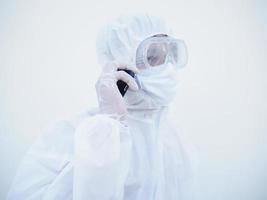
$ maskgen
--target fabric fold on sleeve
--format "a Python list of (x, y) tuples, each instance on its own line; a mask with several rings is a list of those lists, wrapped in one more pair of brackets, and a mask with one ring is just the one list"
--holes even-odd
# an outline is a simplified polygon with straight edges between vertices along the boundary
[(89, 117), (85, 119), (80, 123), (75, 132), (74, 155), (74, 173), (73, 198), (77, 200), (86, 199), (99, 199), (103, 200), (108, 199), (114, 199), (118, 200), (123, 199), (124, 184), (129, 168), (129, 163), (131, 147), (131, 139), (130, 132), (127, 126), (112, 118), (107, 115), (99, 114), (92, 117)]

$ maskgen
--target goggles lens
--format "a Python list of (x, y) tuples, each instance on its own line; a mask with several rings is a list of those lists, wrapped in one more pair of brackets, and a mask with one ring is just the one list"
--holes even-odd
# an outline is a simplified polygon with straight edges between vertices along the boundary
[(186, 50), (185, 45), (182, 40), (177, 40), (171, 37), (167, 36), (161, 36), (159, 37), (151, 37), (143, 41), (139, 46), (137, 50), (136, 59), (136, 64), (139, 69), (143, 69), (151, 67), (155, 67), (161, 65), (169, 63), (176, 65), (181, 65), (181, 66), (185, 64), (186, 58), (182, 58), (182, 57), (186, 57)]
[(162, 43), (151, 43), (148, 47), (146, 54), (146, 59), (149, 65), (153, 67), (156, 66), (164, 64), (166, 60), (167, 54), (168, 53), (167, 50), (166, 44)]

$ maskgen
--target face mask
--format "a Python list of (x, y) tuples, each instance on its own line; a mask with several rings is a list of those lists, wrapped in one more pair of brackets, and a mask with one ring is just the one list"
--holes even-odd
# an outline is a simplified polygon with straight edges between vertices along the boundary
[(173, 65), (169, 64), (165, 64), (160, 66), (154, 67), (144, 70), (137, 74), (137, 81), (140, 87), (139, 91), (128, 91), (125, 97), (128, 107), (136, 107), (141, 106), (145, 109), (153, 108), (161, 106), (166, 106), (172, 101), (176, 94), (177, 84), (176, 75), (178, 70), (175, 70)]

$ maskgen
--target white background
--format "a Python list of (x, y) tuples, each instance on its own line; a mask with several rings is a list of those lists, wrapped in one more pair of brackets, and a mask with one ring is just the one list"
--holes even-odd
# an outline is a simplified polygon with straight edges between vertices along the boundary
[(0, 2), (0, 199), (4, 198), (24, 153), (38, 135), (50, 124), (59, 119), (66, 118), (91, 106), (97, 106), (94, 84), (100, 71), (95, 52), (95, 38), (100, 27), (108, 21), (128, 12), (147, 12), (165, 17), (173, 27), (179, 37), (186, 41), (189, 51), (189, 62), (187, 67), (180, 72), (179, 77), (180, 81), (179, 90), (174, 109), (180, 128), (192, 139), (199, 151), (200, 162), (196, 193), (197, 200), (267, 200), (267, 91), (267, 2), (251, 0), (207, 1), (136, 1), (106, 1), (26, 0), (21, 1), (7, 0)]

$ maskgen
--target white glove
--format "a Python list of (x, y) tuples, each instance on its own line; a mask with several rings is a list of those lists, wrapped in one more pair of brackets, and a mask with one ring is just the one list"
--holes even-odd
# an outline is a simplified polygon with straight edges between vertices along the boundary
[(96, 84), (96, 90), (98, 98), (100, 113), (103, 114), (107, 114), (116, 119), (123, 121), (127, 114), (127, 110), (125, 102), (118, 88), (117, 84), (116, 84), (118, 80), (122, 80), (128, 84), (129, 88), (135, 91), (138, 90), (138, 86), (134, 78), (124, 71), (116, 71), (119, 69), (125, 69), (133, 71), (134, 73), (138, 73), (138, 69), (133, 66), (128, 66), (125, 64), (112, 62), (105, 65), (101, 74)]

